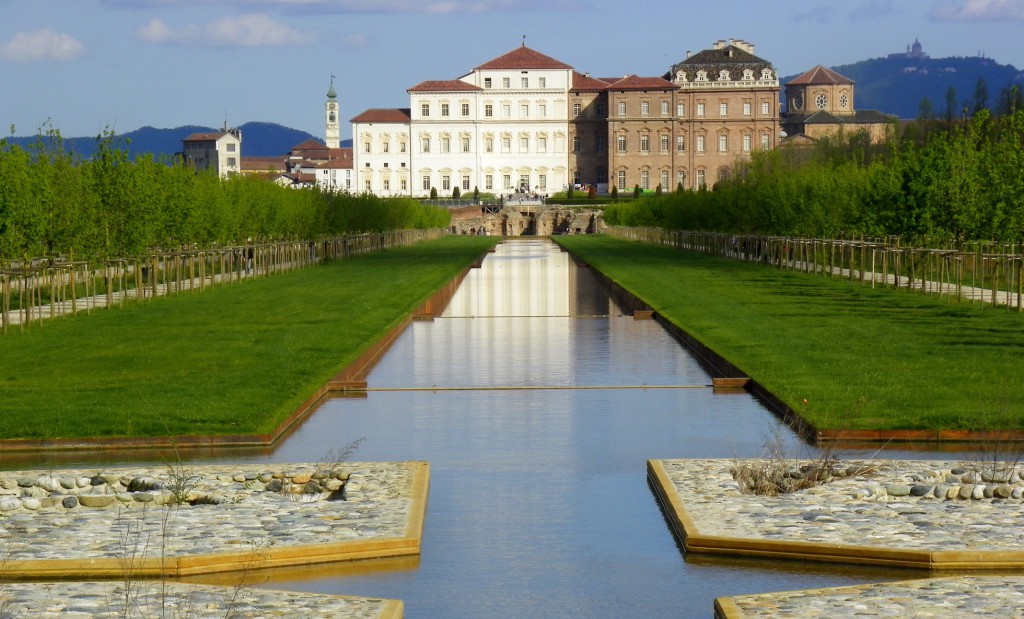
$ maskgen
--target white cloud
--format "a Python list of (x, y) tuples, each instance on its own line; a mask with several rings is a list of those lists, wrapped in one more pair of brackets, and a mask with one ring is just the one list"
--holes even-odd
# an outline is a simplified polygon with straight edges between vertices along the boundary
[(19, 32), (9, 41), (0, 45), (0, 58), (20, 62), (29, 62), (47, 60), (56, 60), (60, 61), (69, 60), (83, 53), (84, 47), (80, 42), (70, 35), (57, 33), (49, 29), (44, 29), (31, 32)]
[(276, 21), (264, 14), (247, 14), (234, 17), (225, 17), (203, 24), (190, 24), (178, 29), (173, 29), (159, 19), (153, 19), (136, 30), (136, 35), (139, 39), (150, 43), (213, 47), (273, 47), (303, 45), (313, 41), (314, 35), (300, 32), (281, 22)]
[(1024, 1), (1020, 0), (957, 0), (942, 2), (932, 13), (932, 18), (938, 21), (951, 21), (955, 22), (972, 21), (1001, 21), (1024, 21)]

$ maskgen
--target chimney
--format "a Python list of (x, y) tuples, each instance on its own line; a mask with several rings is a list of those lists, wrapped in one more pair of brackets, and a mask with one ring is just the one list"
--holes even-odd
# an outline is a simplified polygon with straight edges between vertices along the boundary
[(719, 40), (714, 43), (713, 48), (714, 50), (718, 50), (723, 49), (725, 45), (725, 41), (723, 40)]

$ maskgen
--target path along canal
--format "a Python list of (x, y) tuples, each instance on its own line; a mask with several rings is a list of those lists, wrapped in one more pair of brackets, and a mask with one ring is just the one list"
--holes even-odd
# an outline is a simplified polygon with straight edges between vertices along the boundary
[(725, 458), (758, 456), (772, 436), (784, 436), (795, 455), (807, 451), (747, 392), (714, 392), (708, 376), (693, 357), (653, 321), (625, 316), (587, 268), (579, 268), (549, 240), (519, 240), (502, 243), (462, 284), (443, 315), (430, 322), (413, 322), (368, 376), (367, 397), (329, 399), (271, 454), (197, 457), (194, 462), (313, 462), (354, 439), (364, 438), (353, 460), (428, 460), (431, 466), (430, 498), (420, 559), (371, 563), (313, 572), (275, 574), (262, 586), (326, 593), (403, 599), (407, 617), (712, 617), (714, 597), (912, 578), (924, 574), (878, 569), (683, 557), (645, 480), (648, 458)]

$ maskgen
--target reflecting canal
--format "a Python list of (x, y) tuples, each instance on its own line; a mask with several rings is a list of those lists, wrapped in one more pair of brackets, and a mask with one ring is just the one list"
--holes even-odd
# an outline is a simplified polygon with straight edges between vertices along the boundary
[(466, 278), (441, 317), (412, 323), (372, 372), (366, 397), (330, 399), (270, 455), (221, 456), (205, 460), (311, 462), (355, 439), (363, 438), (355, 460), (425, 460), (431, 463), (431, 485), (421, 558), (358, 564), (325, 571), (274, 574), (264, 586), (337, 594), (403, 599), (407, 617), (712, 617), (715, 596), (819, 587), (920, 576), (917, 572), (683, 557), (645, 480), (648, 458), (756, 457), (772, 436), (785, 435), (795, 453), (807, 452), (758, 402), (745, 392), (715, 392), (700, 365), (655, 322), (624, 315), (586, 268), (579, 268), (549, 240), (506, 241)]

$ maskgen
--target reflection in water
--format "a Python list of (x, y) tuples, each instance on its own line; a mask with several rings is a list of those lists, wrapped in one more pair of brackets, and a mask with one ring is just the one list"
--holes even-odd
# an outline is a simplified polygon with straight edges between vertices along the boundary
[[(403, 599), (407, 617), (710, 617), (715, 596), (838, 585), (916, 576), (913, 572), (735, 560), (683, 559), (646, 482), (647, 458), (725, 458), (759, 456), (766, 439), (781, 431), (778, 422), (747, 393), (715, 394), (699, 364), (653, 321), (629, 318), (595, 285), (588, 269), (579, 269), (552, 243), (537, 240), (506, 242), (467, 278), (440, 319), (412, 323), (368, 377), (371, 391), (364, 399), (330, 399), (270, 455), (223, 452), (194, 458), (198, 461), (313, 461), (356, 438), (365, 437), (356, 460), (428, 460), (431, 464), (431, 487), (422, 554), (417, 564), (368, 563), (326, 571), (263, 575), (269, 587)], [(794, 453), (807, 448), (789, 438)]]

